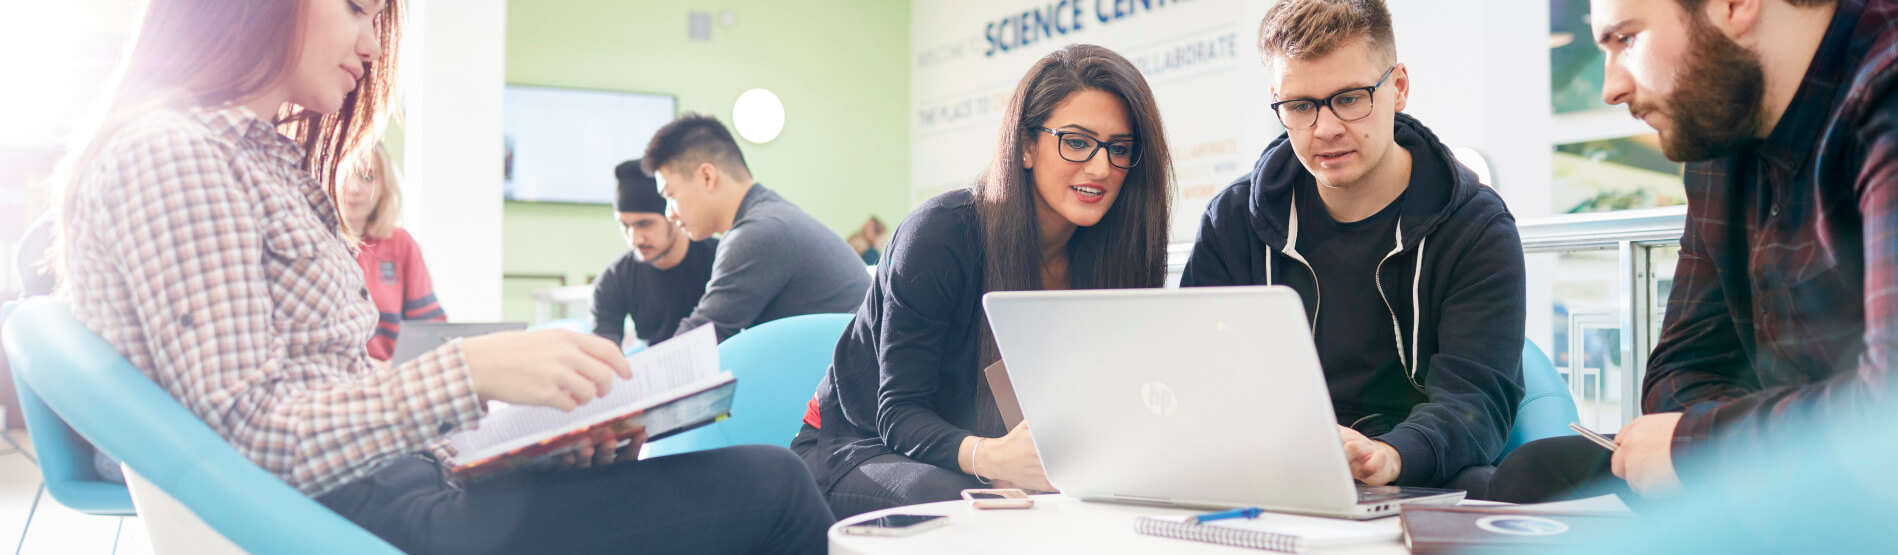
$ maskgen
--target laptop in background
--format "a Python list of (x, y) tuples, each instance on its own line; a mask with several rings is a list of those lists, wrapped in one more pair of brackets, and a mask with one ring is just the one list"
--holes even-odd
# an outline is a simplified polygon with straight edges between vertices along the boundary
[(998, 292), (985, 295), (984, 306), (1006, 368), (1006, 378), (1033, 433), (1048, 479), (1064, 493), (1085, 499), (1213, 508), (1256, 506), (1273, 511), (1361, 519), (1397, 514), (1402, 503), (1457, 504), (1466, 492), (1440, 489), (1355, 486), (1345, 457), (1327, 387), (1299, 295), (1283, 286), (1208, 288), (1023, 292)]
[(515, 322), (489, 323), (452, 323), (421, 321), (404, 321), (392, 352), (391, 365), (398, 365), (417, 358), (426, 353), (433, 350), (454, 339), (508, 331), (520, 331), (526, 329), (526, 324)]

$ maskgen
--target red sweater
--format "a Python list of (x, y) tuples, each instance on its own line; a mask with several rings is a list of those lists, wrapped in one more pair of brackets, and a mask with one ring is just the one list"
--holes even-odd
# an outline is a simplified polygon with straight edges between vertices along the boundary
[(418, 245), (405, 230), (397, 227), (389, 237), (379, 240), (366, 237), (356, 259), (363, 272), (366, 287), (379, 312), (380, 320), (367, 346), (370, 357), (379, 360), (389, 360), (403, 320), (445, 321), (446, 317), (433, 292), (431, 280)]

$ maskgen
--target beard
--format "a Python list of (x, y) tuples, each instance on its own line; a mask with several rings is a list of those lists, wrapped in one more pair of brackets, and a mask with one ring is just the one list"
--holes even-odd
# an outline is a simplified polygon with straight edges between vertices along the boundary
[[(1742, 47), (1697, 16), (1690, 26), (1691, 42), (1686, 66), (1677, 76), (1673, 92), (1664, 99), (1661, 113), (1667, 114), (1674, 123), (1673, 132), (1662, 134), (1662, 152), (1668, 159), (1678, 162), (1700, 162), (1728, 155), (1755, 138), (1763, 125), (1761, 111), (1764, 88), (1764, 74), (1758, 55)], [(1636, 113), (1648, 111), (1637, 106)]]
[[(661, 244), (664, 247), (652, 246), (648, 246), (642, 247), (638, 245), (633, 245), (635, 257), (638, 262), (650, 265), (654, 264), (657, 260), (662, 260), (672, 252), (677, 246), (677, 235), (682, 232), (674, 227)], [(653, 248), (659, 248), (658, 252), (649, 257), (645, 256), (643, 249), (650, 249)]]

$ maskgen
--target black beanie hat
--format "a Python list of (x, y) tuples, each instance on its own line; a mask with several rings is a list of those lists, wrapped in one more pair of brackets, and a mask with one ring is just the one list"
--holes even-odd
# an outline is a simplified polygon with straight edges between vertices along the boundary
[(615, 204), (616, 211), (626, 213), (653, 213), (664, 214), (667, 202), (658, 193), (656, 180), (642, 171), (640, 160), (636, 159), (619, 164), (614, 170), (618, 181), (618, 188)]

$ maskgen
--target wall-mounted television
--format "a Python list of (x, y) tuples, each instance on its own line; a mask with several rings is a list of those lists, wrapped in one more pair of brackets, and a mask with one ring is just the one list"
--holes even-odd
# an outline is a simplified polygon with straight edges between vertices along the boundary
[(677, 116), (676, 97), (669, 95), (509, 85), (504, 91), (504, 131), (506, 144), (504, 194), (507, 200), (611, 204), (617, 184), (613, 170), (619, 163), (640, 157), (654, 132)]

